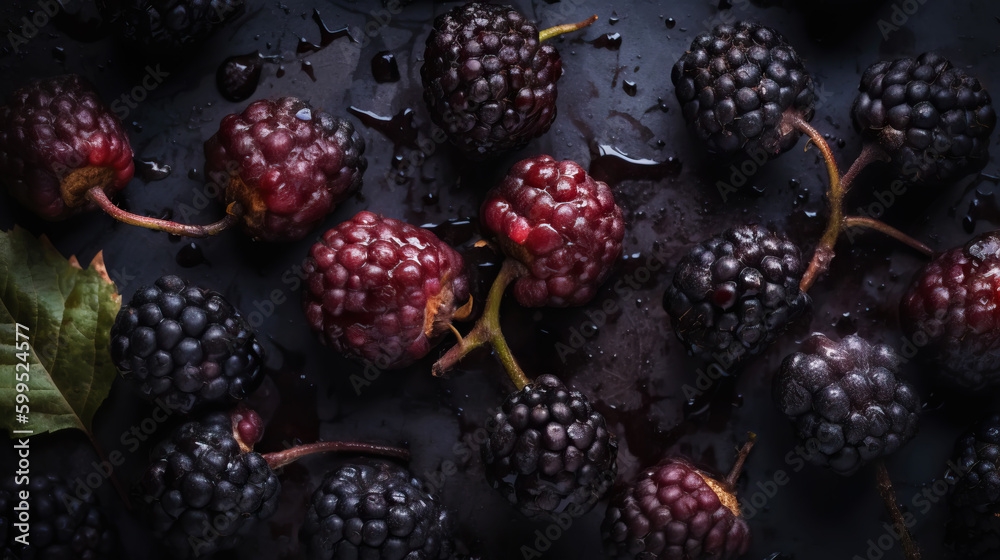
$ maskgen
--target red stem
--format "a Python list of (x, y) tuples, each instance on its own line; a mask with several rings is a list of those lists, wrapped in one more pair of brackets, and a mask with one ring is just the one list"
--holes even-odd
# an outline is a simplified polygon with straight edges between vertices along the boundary
[(303, 457), (317, 453), (330, 452), (347, 452), (391, 457), (408, 461), (411, 457), (408, 449), (377, 444), (354, 442), (317, 442), (310, 444), (303, 445), (282, 451), (269, 453), (262, 455), (270, 467), (275, 470), (288, 465)]
[(242, 212), (240, 206), (234, 203), (227, 210), (227, 216), (218, 222), (204, 226), (179, 224), (171, 221), (137, 215), (126, 211), (115, 205), (101, 188), (95, 187), (86, 192), (86, 197), (94, 202), (105, 212), (118, 221), (158, 231), (163, 231), (175, 235), (200, 238), (218, 234), (235, 223)]

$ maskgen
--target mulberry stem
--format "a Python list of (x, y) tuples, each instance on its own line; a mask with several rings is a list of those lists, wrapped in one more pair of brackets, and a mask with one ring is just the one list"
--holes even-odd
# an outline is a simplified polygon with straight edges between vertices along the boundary
[(190, 225), (180, 224), (170, 221), (137, 215), (126, 211), (115, 205), (101, 188), (95, 187), (86, 191), (86, 197), (94, 202), (105, 212), (118, 221), (158, 231), (162, 231), (176, 235), (199, 238), (218, 234), (234, 224), (239, 218), (242, 209), (235, 203), (228, 208), (226, 217), (219, 221), (208, 225)]
[(539, 33), (539, 41), (542, 42), (564, 33), (575, 31), (587, 27), (598, 20), (598, 15), (594, 15), (589, 18), (578, 23), (572, 24), (567, 24), (555, 26), (544, 30)]
[(879, 492), (892, 519), (904, 550), (907, 560), (921, 560), (921, 555), (919, 548), (912, 538), (907, 527), (904, 517), (898, 505), (892, 482), (884, 462), (880, 459), (877, 464), (877, 476)]
[(524, 266), (514, 258), (506, 258), (496, 279), (491, 287), (483, 314), (471, 331), (433, 365), (432, 370), (434, 376), (443, 376), (468, 354), (486, 343), (491, 345), (515, 386), (520, 390), (531, 382), (520, 367), (513, 355), (502, 333), (499, 317), (500, 303), (509, 284), (527, 272)]
[(329, 452), (342, 453), (346, 452), (391, 457), (408, 461), (410, 457), (409, 450), (402, 448), (383, 445), (357, 442), (317, 442), (291, 448), (283, 451), (264, 454), (262, 456), (272, 470), (276, 470), (292, 463), (306, 456), (318, 453)]

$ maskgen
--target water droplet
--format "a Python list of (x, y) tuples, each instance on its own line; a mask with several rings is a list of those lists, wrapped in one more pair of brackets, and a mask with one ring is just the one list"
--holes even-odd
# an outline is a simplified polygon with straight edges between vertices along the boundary
[(191, 268), (207, 262), (202, 249), (200, 245), (195, 242), (189, 242), (180, 248), (175, 258), (177, 264), (185, 268)]
[(629, 80), (623, 80), (623, 91), (630, 96), (635, 96), (637, 93), (637, 85), (635, 81)]
[(143, 129), (143, 128), (142, 124), (137, 121), (132, 121), (131, 125), (135, 131), (141, 133)]
[(163, 180), (169, 176), (171, 172), (171, 166), (153, 159), (147, 159), (135, 158), (135, 174), (143, 180), (147, 182)]
[(312, 120), (311, 109), (307, 107), (299, 110), (295, 115), (298, 120), (308, 121)]
[(52, 55), (55, 60), (61, 63), (66, 62), (66, 50), (62, 47), (54, 47), (52, 51)]
[(668, 29), (673, 29), (676, 25), (677, 21), (672, 17), (665, 20), (665, 24)]
[(201, 178), (199, 171), (197, 168), (191, 168), (188, 172), (187, 177), (188, 175), (188, 178), (193, 180), (197, 180)]
[(649, 159), (631, 157), (614, 147), (606, 145), (594, 144), (591, 148), (591, 162), (589, 173), (595, 178), (613, 185), (625, 180), (658, 180), (679, 174), (682, 167), (681, 162), (674, 157), (670, 157), (665, 161), (657, 161)]
[(604, 48), (612, 51), (616, 51), (620, 49), (622, 42), (622, 38), (620, 33), (615, 32), (613, 33), (606, 33), (589, 42), (596, 48)]
[(613, 11), (611, 16), (609, 18), (609, 24), (612, 25), (616, 25), (620, 20), (620, 19), (616, 11)]
[(424, 204), (433, 206), (438, 204), (440, 199), (435, 193), (426, 193), (422, 198)]
[(347, 111), (360, 120), (367, 126), (380, 132), (392, 141), (397, 146), (404, 146), (419, 150), (417, 144), (417, 130), (413, 123), (414, 111), (408, 108), (404, 109), (392, 117), (385, 117), (352, 106)]
[(380, 51), (371, 59), (371, 68), (374, 79), (379, 83), (395, 82), (400, 79), (399, 71), (396, 59), (392, 53), (388, 51)]
[(284, 76), (286, 72), (285, 66), (283, 65), (279, 65), (279, 67), (277, 71), (276, 72), (276, 77), (280, 78)]
[(259, 84), (263, 63), (263, 59), (257, 50), (251, 53), (229, 57), (219, 67), (216, 74), (216, 83), (220, 92), (225, 99), (235, 102), (246, 100), (254, 94)]
[(301, 66), (302, 71), (310, 77), (313, 82), (317, 81), (315, 74), (314, 67), (310, 61), (302, 61)]

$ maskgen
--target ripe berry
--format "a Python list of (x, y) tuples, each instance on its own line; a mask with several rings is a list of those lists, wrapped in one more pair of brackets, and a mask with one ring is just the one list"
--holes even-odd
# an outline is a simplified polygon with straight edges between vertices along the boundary
[(954, 248), (941, 254), (919, 271), (901, 301), (900, 313), (901, 325), (914, 344), (923, 347), (934, 355), (948, 380), (961, 386), (975, 389), (1000, 382), (1000, 306), (998, 300), (998, 289), (1000, 278), (1000, 232), (990, 232), (975, 238), (962, 247)]
[(774, 383), (774, 398), (777, 408), (793, 421), (798, 437), (806, 444), (807, 460), (815, 464), (829, 467), (839, 474), (851, 475), (865, 464), (895, 452), (916, 434), (920, 401), (916, 391), (908, 384), (900, 380), (899, 358), (890, 346), (870, 344), (856, 335), (849, 335), (838, 343), (821, 334), (815, 334), (802, 343), (802, 351), (787, 356)]
[(989, 138), (996, 124), (996, 114), (989, 95), (977, 79), (952, 66), (951, 62), (936, 53), (925, 53), (917, 57), (878, 62), (869, 67), (862, 76), (860, 90), (852, 109), (853, 122), (867, 138), (875, 142), (888, 153), (899, 172), (911, 182), (921, 184), (951, 183), (966, 175), (980, 171), (988, 162)]
[(14, 91), (8, 98), (8, 103), (0, 108), (0, 180), (5, 184), (12, 196), (36, 214), (48, 220), (59, 220), (98, 207), (85, 196), (87, 190), (97, 186), (111, 197), (126, 186), (134, 174), (133, 153), (127, 136), (119, 120), (102, 102), (90, 84), (79, 75), (64, 75), (36, 80)]
[(277, 508), (280, 483), (265, 458), (251, 449), (262, 435), (263, 426), (260, 418), (255, 412), (244, 409), (233, 413), (214, 413), (182, 425), (167, 439), (155, 446), (151, 453), (151, 463), (142, 476), (137, 489), (140, 496), (139, 506), (151, 524), (153, 531), (173, 558), (192, 558), (235, 547), (245, 537), (253, 532), (257, 521), (269, 518)]
[(219, 131), (205, 143), (206, 170), (209, 178), (224, 191), (220, 196), (228, 204), (237, 202), (245, 231), (254, 238), (269, 241), (290, 241), (300, 239), (316, 228), (338, 203), (360, 187), (367, 162), (363, 155), (366, 143), (350, 122), (313, 109), (304, 101), (291, 96), (274, 100), (259, 100), (249, 105), (242, 113), (226, 115), (221, 122)]
[(994, 558), (1000, 551), (1000, 492), (1000, 415), (994, 414), (979, 422), (957, 439), (952, 460), (952, 476), (956, 477), (950, 498), (951, 515), (946, 536), (964, 558)]
[[(0, 488), (0, 558), (7, 560), (108, 560), (118, 557), (118, 542), (114, 527), (101, 512), (93, 491), (81, 500), (68, 483), (55, 476), (32, 473), (29, 484), (16, 484), (13, 476), (7, 477)], [(20, 530), (12, 526), (24, 512), (28, 514), (27, 546), (14, 538), (25, 534)], [(28, 508), (20, 507), (22, 491), (28, 493)]]
[(310, 560), (330, 560), (347, 558), (445, 560), (452, 558), (452, 516), (411, 472), (400, 466), (382, 461), (352, 462), (328, 474), (309, 502), (299, 538)]
[(708, 33), (697, 35), (689, 49), (673, 67), (671, 78), (687, 124), (713, 154), (730, 155), (740, 152), (753, 153), (761, 151), (771, 156), (777, 156), (794, 146), (801, 134), (796, 128), (781, 123), (786, 114), (795, 114), (808, 122), (814, 114), (815, 97), (812, 80), (795, 50), (778, 31), (762, 25), (743, 21), (732, 24), (721, 24)]
[(557, 161), (546, 155), (524, 160), (514, 165), (501, 185), (488, 194), (481, 211), (484, 226), (495, 233), (504, 252), (523, 263), (529, 273), (518, 278), (513, 286), (514, 294), (520, 304), (529, 307), (549, 306), (560, 307), (581, 305), (591, 300), (600, 286), (610, 274), (612, 267), (621, 254), (625, 228), (621, 209), (616, 203), (608, 185), (593, 178), (581, 167), (573, 161)]
[(607, 429), (605, 419), (582, 393), (570, 390), (554, 375), (542, 375), (524, 388), (509, 395), (487, 427), (489, 435), (481, 448), (487, 479), (494, 488), (498, 489), (522, 512), (530, 516), (565, 513), (577, 517), (589, 511), (610, 488), (617, 473), (617, 442)]
[(681, 457), (666, 458), (657, 465), (642, 472), (637, 479), (611, 500), (602, 526), (602, 532), (609, 556), (622, 560), (732, 560), (747, 552), (750, 542), (749, 526), (741, 514), (734, 487), (753, 442), (752, 438), (743, 448), (732, 471), (726, 479), (719, 481)]
[(363, 211), (324, 234), (321, 240), (312, 247), (305, 266), (307, 288), (304, 295), (305, 314), (309, 323), (325, 342), (339, 352), (368, 361), (381, 368), (403, 367), (426, 355), (448, 329), (458, 310), (469, 299), (468, 282), (461, 256), (429, 231), (400, 221)]
[(538, 29), (519, 12), (508, 6), (473, 2), (455, 8), (437, 18), (427, 41), (421, 73), (425, 99), (434, 122), (445, 130), (452, 142), (467, 155), (484, 157), (519, 148), (548, 130), (556, 115), (556, 83), (562, 72), (560, 56), (554, 46), (541, 44)]
[(173, 409), (185, 412), (208, 403), (236, 402), (244, 398), (260, 384), (264, 375), (261, 370), (263, 351), (252, 328), (234, 307), (219, 293), (193, 286), (176, 276), (163, 276), (153, 285), (138, 289), (128, 304), (122, 307), (112, 328), (110, 345), (112, 358), (122, 375), (137, 382), (142, 395), (151, 400), (161, 398)]
[(240, 14), (244, 9), (245, 0), (99, 0), (103, 14), (114, 22), (118, 34), (128, 46), (148, 56), (170, 58), (176, 57), (179, 52), (186, 53), (209, 37), (227, 20)]
[(664, 307), (670, 316), (676, 336), (695, 353), (716, 361), (724, 368), (739, 364), (747, 357), (761, 352), (809, 305), (809, 297), (798, 288), (804, 269), (798, 248), (785, 237), (757, 225), (747, 225), (733, 228), (695, 247), (679, 262), (672, 281), (664, 295)]

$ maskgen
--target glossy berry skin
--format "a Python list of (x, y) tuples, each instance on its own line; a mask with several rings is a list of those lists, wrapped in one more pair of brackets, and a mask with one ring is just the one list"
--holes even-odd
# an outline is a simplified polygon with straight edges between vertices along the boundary
[(425, 356), (447, 331), (457, 309), (466, 303), (469, 297), (469, 284), (461, 256), (429, 231), (397, 220), (362, 211), (351, 219), (326, 232), (320, 241), (312, 247), (305, 265), (306, 283), (304, 306), (307, 321), (329, 346), (346, 355), (368, 361), (380, 368), (399, 368)]
[(996, 124), (996, 114), (989, 95), (978, 79), (953, 66), (950, 61), (935, 53), (925, 53), (917, 57), (878, 62), (869, 67), (862, 76), (859, 93), (852, 108), (852, 117), (857, 128), (888, 153), (901, 176), (915, 184), (935, 184), (950, 183), (983, 169), (988, 161), (990, 136)]
[(610, 557), (625, 560), (730, 560), (738, 558), (747, 551), (750, 543), (750, 529), (740, 513), (737, 499), (716, 481), (681, 458), (670, 458), (642, 472), (636, 480), (614, 498), (609, 505), (602, 528), (606, 548)]
[(300, 539), (309, 560), (336, 560), (349, 558), (435, 560), (451, 560), (452, 556), (452, 516), (411, 472), (400, 466), (382, 461), (361, 462), (353, 461), (328, 474), (310, 499), (305, 519), (300, 532)]
[(494, 233), (504, 252), (524, 264), (529, 273), (515, 280), (513, 293), (520, 304), (527, 307), (562, 307), (582, 305), (593, 299), (598, 289), (610, 274), (613, 266), (621, 254), (624, 235), (624, 222), (621, 209), (616, 203), (608, 185), (593, 178), (579, 165), (571, 161), (557, 161), (546, 154), (521, 161), (514, 165), (500, 186), (490, 191), (481, 208), (482, 222), (486, 229)]
[(251, 327), (238, 311), (219, 293), (191, 285), (179, 277), (167, 275), (158, 279), (154, 285), (139, 288), (128, 303), (121, 308), (111, 331), (111, 357), (124, 378), (136, 381), (142, 395), (150, 400), (161, 399), (172, 409), (184, 412), (212, 403), (234, 403), (244, 398), (259, 386), (265, 375), (261, 370), (264, 353)]
[(491, 421), (487, 423), (488, 438), (482, 445), (481, 452), (488, 481), (522, 512), (530, 517), (563, 514), (578, 517), (591, 509), (611, 487), (617, 473), (617, 442), (607, 428), (605, 419), (581, 392), (569, 390), (555, 375), (542, 375), (524, 388), (509, 395)]
[[(12, 560), (42, 559), (47, 560), (109, 560), (119, 557), (118, 538), (113, 526), (102, 512), (93, 491), (81, 499), (71, 485), (55, 476), (32, 472), (28, 484), (17, 484), (14, 476), (7, 476), (0, 488), (0, 558)], [(29, 493), (27, 513), (29, 517), (28, 546), (14, 540), (23, 532), (11, 526), (26, 509), (20, 505), (22, 490)]]
[(253, 238), (266, 241), (294, 241), (306, 236), (349, 195), (360, 188), (367, 161), (363, 156), (366, 143), (350, 122), (313, 109), (304, 101), (291, 96), (274, 100), (260, 100), (252, 103), (241, 113), (228, 115), (221, 120), (219, 131), (205, 143), (206, 171), (210, 181), (224, 190), (220, 195), (227, 205), (234, 202), (239, 204), (244, 231)]
[(915, 345), (923, 348), (936, 358), (946, 381), (971, 389), (980, 388), (1000, 382), (1000, 309), (998, 292), (1000, 269), (1000, 233), (990, 232), (975, 238), (962, 247), (954, 248), (939, 255), (918, 272), (901, 301), (900, 311), (901, 325)]
[(775, 157), (792, 148), (802, 134), (794, 127), (782, 124), (782, 118), (791, 112), (806, 120), (812, 119), (816, 99), (813, 82), (794, 48), (774, 29), (755, 23), (742, 21), (734, 24), (720, 24), (710, 32), (698, 35), (673, 68), (671, 78), (686, 121), (690, 129), (704, 142), (710, 153), (726, 156), (742, 152), (753, 154), (760, 152)]
[(466, 155), (479, 159), (520, 147), (548, 130), (556, 115), (557, 82), (562, 72), (560, 55), (553, 46), (540, 43), (538, 29), (519, 12), (508, 6), (473, 2), (455, 8), (437, 18), (427, 41), (421, 73), (425, 99), (434, 122), (445, 130), (452, 142)]
[(138, 501), (137, 505), (148, 520), (155, 535), (173, 558), (194, 558), (233, 548), (243, 539), (254, 532), (257, 522), (268, 519), (277, 508), (280, 484), (275, 474), (261, 455), (250, 450), (262, 433), (260, 417), (254, 412), (243, 409), (232, 413), (213, 413), (181, 425), (167, 439), (160, 442), (151, 451), (150, 464), (137, 485)]
[(159, 58), (172, 58), (179, 53), (188, 54), (218, 29), (224, 22), (241, 14), (245, 4), (245, 0), (98, 0), (103, 14), (114, 22), (118, 36), (130, 47), (144, 55)]
[(96, 205), (85, 198), (85, 191), (92, 187), (100, 187), (111, 197), (126, 186), (134, 174), (133, 151), (119, 119), (100, 99), (91, 85), (82, 77), (72, 74), (36, 80), (14, 91), (0, 110), (0, 182), (4, 183), (11, 195), (34, 213), (47, 220), (60, 220), (81, 212), (96, 209)]
[(783, 362), (773, 388), (776, 407), (793, 421), (798, 436), (805, 444), (807, 460), (814, 464), (828, 467), (839, 474), (850, 475), (866, 464), (895, 452), (915, 435), (921, 403), (914, 388), (900, 379), (900, 359), (892, 348), (886, 345), (872, 345), (857, 335), (848, 335), (839, 344), (820, 334), (814, 334), (801, 345), (802, 351), (788, 356)]
[(664, 307), (670, 316), (676, 336), (696, 354), (714, 361), (723, 369), (738, 368), (747, 357), (758, 354), (783, 332), (787, 325), (807, 308), (811, 300), (798, 288), (804, 269), (798, 248), (783, 235), (772, 232), (761, 226), (752, 224), (733, 228), (695, 247), (678, 262), (673, 278), (664, 295)]

